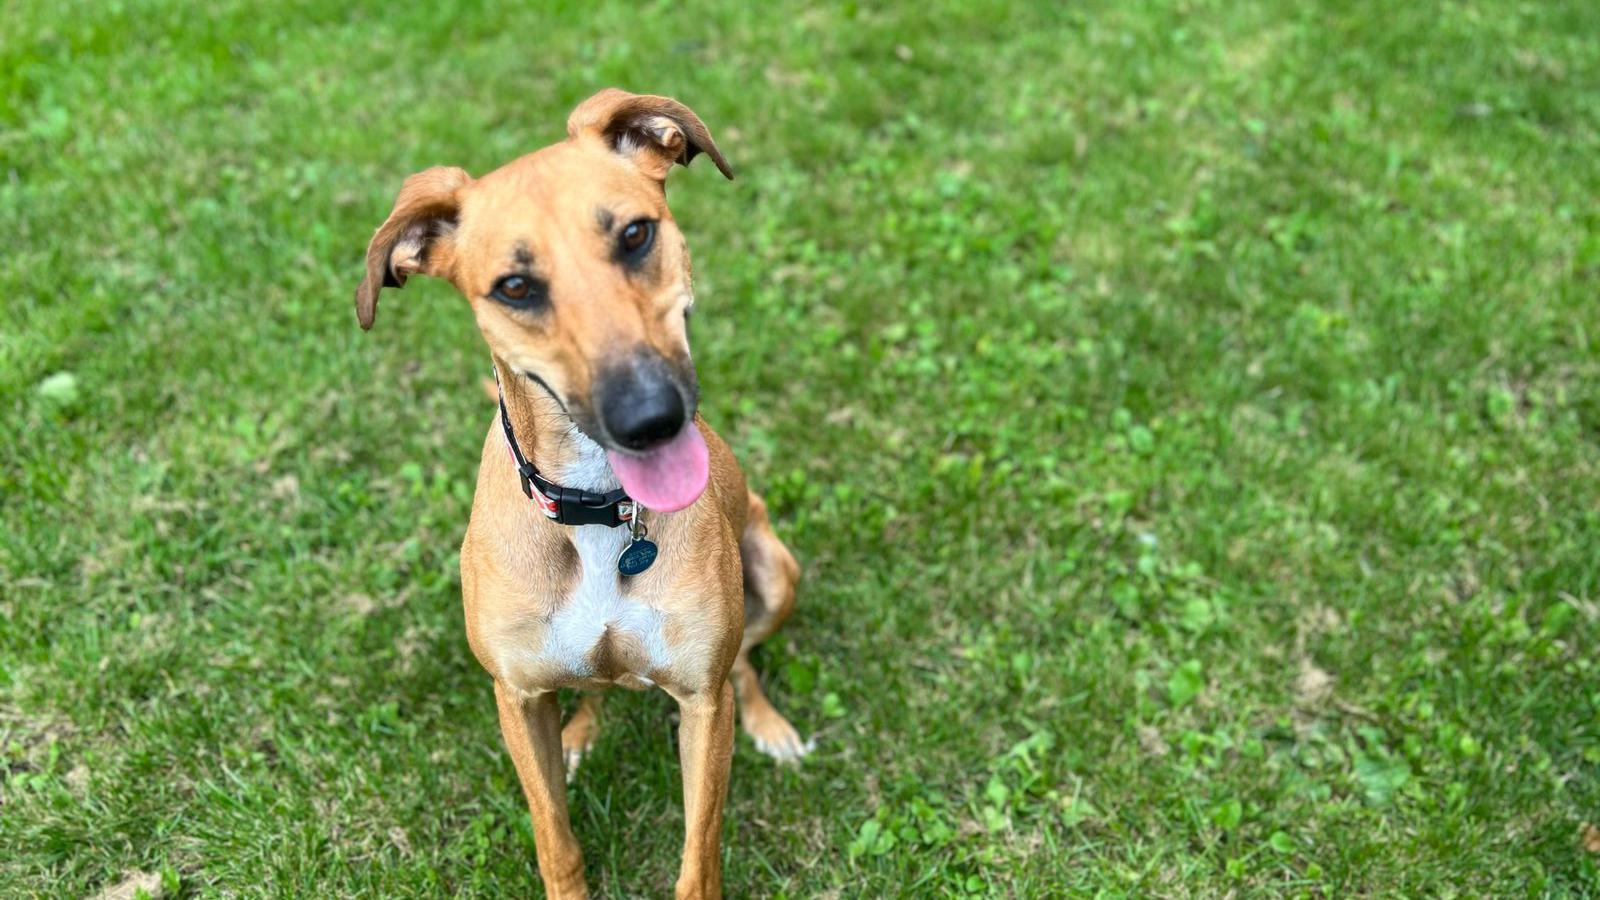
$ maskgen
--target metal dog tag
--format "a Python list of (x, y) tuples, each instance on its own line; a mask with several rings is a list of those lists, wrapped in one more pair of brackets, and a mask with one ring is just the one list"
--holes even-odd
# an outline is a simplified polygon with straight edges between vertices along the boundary
[(657, 544), (646, 538), (638, 537), (631, 540), (618, 559), (618, 570), (622, 575), (629, 576), (637, 575), (648, 569), (655, 561), (658, 551)]
[(633, 515), (629, 525), (631, 539), (620, 555), (617, 564), (619, 573), (625, 576), (632, 576), (642, 573), (652, 565), (658, 555), (658, 546), (647, 538), (647, 529), (642, 521), (642, 509), (635, 504)]

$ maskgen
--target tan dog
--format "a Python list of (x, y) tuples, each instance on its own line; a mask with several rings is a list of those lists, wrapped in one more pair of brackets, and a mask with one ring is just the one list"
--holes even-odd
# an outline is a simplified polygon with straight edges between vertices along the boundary
[(409, 177), (370, 246), (355, 305), (363, 329), (373, 323), (380, 289), (419, 273), (447, 279), (468, 299), (489, 347), (502, 393), (501, 411), (484, 444), (473, 511), (460, 555), (469, 646), (493, 679), (501, 726), (531, 811), (540, 873), (551, 898), (586, 896), (582, 856), (569, 824), (564, 779), (596, 738), (598, 697), (590, 692), (563, 730), (556, 689), (660, 686), (678, 701), (686, 831), (677, 896), (720, 896), (719, 838), (732, 749), (735, 691), (745, 729), (765, 753), (790, 761), (810, 749), (765, 697), (747, 652), (774, 632), (791, 611), (799, 570), (724, 442), (695, 413), (698, 395), (686, 330), (693, 298), (686, 244), (667, 207), (663, 183), (671, 167), (703, 152), (731, 179), (731, 170), (699, 117), (674, 99), (602, 90), (576, 108), (567, 122), (568, 137), (475, 180), (460, 168), (435, 167)]

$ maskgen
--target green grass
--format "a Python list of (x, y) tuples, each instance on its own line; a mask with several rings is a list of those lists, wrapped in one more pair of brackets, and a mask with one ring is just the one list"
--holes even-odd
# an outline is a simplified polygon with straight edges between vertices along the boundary
[[(436, 282), (388, 295), (374, 333), (359, 333), (350, 304), (366, 241), (406, 173), (443, 162), (479, 172), (559, 137), (570, 106), (606, 84), (679, 96), (707, 120), (741, 176), (728, 185), (706, 164), (675, 175), (671, 193), (698, 271), (697, 354), (708, 417), (735, 448), (807, 571), (797, 614), (759, 658), (775, 700), (820, 747), (801, 769), (777, 769), (740, 738), (724, 836), (731, 896), (1600, 895), (1600, 871), (1579, 830), (1600, 818), (1600, 11), (1595, 3), (1012, 3), (624, 5), (429, 5), (58, 3), (4, 3), (0, 108), (0, 895), (89, 895), (134, 870), (162, 874), (169, 894), (538, 896), (527, 816), (497, 731), (489, 681), (466, 650), (456, 557), (489, 412), (476, 385), (488, 363), (464, 303)], [(682, 824), (668, 699), (619, 692), (571, 796), (597, 894), (658, 897), (671, 891)]]

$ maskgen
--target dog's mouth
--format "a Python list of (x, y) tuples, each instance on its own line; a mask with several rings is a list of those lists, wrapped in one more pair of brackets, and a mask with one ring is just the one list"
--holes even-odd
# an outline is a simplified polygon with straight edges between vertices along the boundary
[(553, 398), (580, 432), (604, 448), (613, 472), (628, 495), (648, 509), (660, 512), (671, 512), (683, 509), (694, 503), (704, 491), (709, 481), (709, 451), (703, 436), (695, 424), (692, 407), (687, 414), (685, 423), (674, 436), (642, 450), (623, 449), (607, 438), (600, 436), (605, 429), (586, 426), (583, 420), (548, 383), (532, 372), (522, 371), (522, 375), (537, 384)]
[(607, 447), (606, 453), (614, 473), (628, 495), (650, 510), (662, 512), (673, 512), (687, 507), (696, 501), (704, 491), (709, 479), (709, 449), (699, 429), (691, 419), (673, 438), (637, 454)]

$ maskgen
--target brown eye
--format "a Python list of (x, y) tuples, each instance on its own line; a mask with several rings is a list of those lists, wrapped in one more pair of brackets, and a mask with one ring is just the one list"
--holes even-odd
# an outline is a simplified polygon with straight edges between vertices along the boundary
[(501, 281), (498, 292), (507, 299), (514, 301), (525, 299), (530, 289), (526, 278), (514, 276)]
[(517, 308), (527, 308), (539, 302), (543, 295), (543, 285), (530, 277), (519, 275), (508, 275), (497, 281), (490, 295), (495, 300)]
[(653, 240), (655, 229), (655, 222), (651, 220), (641, 219), (628, 224), (620, 234), (619, 247), (623, 254), (627, 256), (639, 256), (646, 252)]

